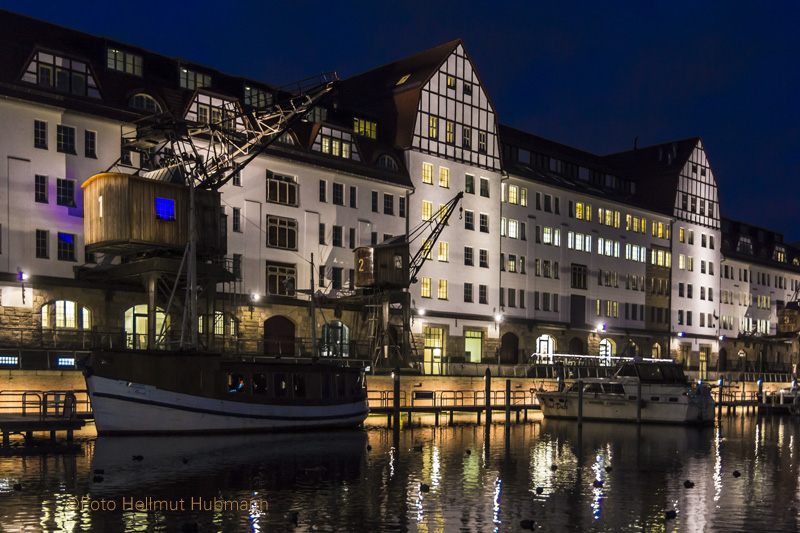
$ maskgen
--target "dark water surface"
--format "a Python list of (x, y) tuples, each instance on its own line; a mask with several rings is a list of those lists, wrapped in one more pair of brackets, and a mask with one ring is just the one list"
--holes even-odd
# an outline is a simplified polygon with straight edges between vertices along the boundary
[[(508, 434), (500, 423), (486, 428), (469, 423), (447, 427), (406, 427), (396, 435), (382, 427), (347, 432), (218, 437), (130, 438), (83, 437), (73, 449), (48, 449), (36, 455), (16, 447), (14, 453), (0, 456), (0, 531), (201, 531), (518, 531), (522, 520), (534, 520), (536, 531), (797, 531), (800, 527), (800, 468), (798, 460), (799, 419), (788, 417), (729, 416), (707, 429), (586, 422), (580, 432), (574, 422), (544, 420), (510, 426)], [(676, 511), (674, 519), (667, 519), (667, 511)]]

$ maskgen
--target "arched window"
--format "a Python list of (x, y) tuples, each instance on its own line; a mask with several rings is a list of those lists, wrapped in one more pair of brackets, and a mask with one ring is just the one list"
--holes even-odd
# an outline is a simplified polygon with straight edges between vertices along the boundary
[(323, 344), (322, 349), (322, 356), (329, 357), (349, 357), (349, 327), (338, 321), (333, 321), (328, 324), (325, 324), (322, 329)]
[(79, 329), (91, 329), (91, 311), (86, 307), (79, 307), (74, 301), (64, 300), (58, 300), (42, 305), (41, 312), (42, 328)]
[(601, 365), (608, 366), (612, 366), (612, 357), (614, 357), (614, 342), (610, 339), (604, 339), (600, 342), (599, 349), (600, 349)]
[(156, 114), (162, 112), (160, 104), (152, 97), (144, 93), (138, 93), (131, 97), (129, 101), (129, 106), (140, 111)]
[(662, 348), (660, 344), (659, 343), (655, 343), (652, 347), (651, 352), (651, 357), (656, 358), (661, 358), (662, 356)]
[(383, 154), (379, 157), (377, 162), (379, 167), (394, 171), (398, 171), (399, 167), (395, 159), (388, 155)]
[[(140, 349), (144, 349), (148, 347), (148, 326), (149, 322), (148, 313), (148, 307), (145, 303), (128, 308), (125, 313), (125, 322), (126, 344), (128, 348)], [(162, 333), (164, 326), (166, 315), (161, 308), (156, 308), (156, 344), (161, 344), (165, 341)]]
[(553, 355), (555, 352), (555, 341), (553, 337), (549, 335), (542, 335), (536, 339), (536, 351), (538, 355), (537, 359), (540, 364), (553, 364)]

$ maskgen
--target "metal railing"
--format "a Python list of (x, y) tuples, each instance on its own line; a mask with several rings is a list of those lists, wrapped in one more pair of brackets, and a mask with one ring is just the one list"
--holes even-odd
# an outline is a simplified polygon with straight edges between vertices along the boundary
[(88, 390), (52, 390), (48, 391), (18, 390), (1, 390), (0, 395), (0, 415), (11, 415), (34, 416), (41, 419), (45, 417), (73, 418), (77, 416), (88, 416), (92, 413)]

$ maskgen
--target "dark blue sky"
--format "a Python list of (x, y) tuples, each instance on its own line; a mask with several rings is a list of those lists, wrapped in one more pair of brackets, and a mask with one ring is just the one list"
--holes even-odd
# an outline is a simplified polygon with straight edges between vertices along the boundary
[(641, 146), (698, 135), (702, 137), (720, 188), (722, 214), (786, 233), (787, 241), (800, 241), (798, 179), (800, 168), (800, 2), (751, 2), (560, 2), (558, 6), (537, 6), (535, 2), (462, 1), (445, 4), (429, 1), (288, 2), (252, 1), (210, 2), (134, 4), (5, 0), (3, 8), (197, 62), (228, 72), (279, 85), (332, 69), (344, 78), (458, 37), (463, 38), (496, 107), (501, 122), (582, 149), (601, 154), (630, 149), (637, 135)]

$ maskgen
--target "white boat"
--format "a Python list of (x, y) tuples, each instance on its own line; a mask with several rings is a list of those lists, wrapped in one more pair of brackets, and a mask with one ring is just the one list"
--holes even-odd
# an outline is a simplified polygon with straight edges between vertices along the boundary
[(85, 364), (84, 373), (92, 404), (97, 434), (169, 434), (249, 432), (358, 426), (367, 418), (368, 407), (363, 370), (318, 362), (245, 361), (206, 352), (129, 351), (95, 351)]
[(562, 391), (538, 391), (537, 396), (544, 417), (578, 419), (580, 407), (583, 420), (638, 421), (640, 416), (642, 422), (686, 424), (712, 424), (714, 420), (714, 402), (709, 386), (691, 386), (680, 365), (667, 361), (658, 362), (634, 360), (622, 365), (614, 376), (605, 378), (589, 378), (576, 381)]

